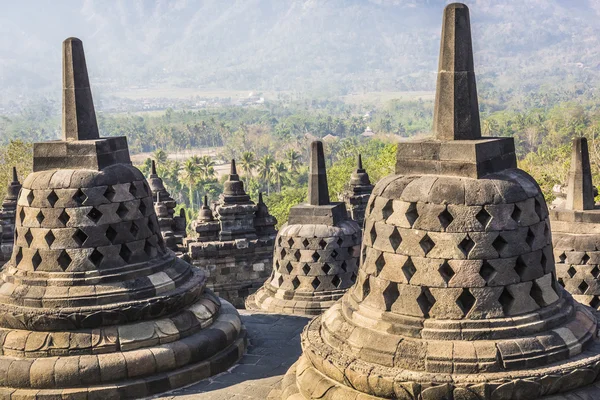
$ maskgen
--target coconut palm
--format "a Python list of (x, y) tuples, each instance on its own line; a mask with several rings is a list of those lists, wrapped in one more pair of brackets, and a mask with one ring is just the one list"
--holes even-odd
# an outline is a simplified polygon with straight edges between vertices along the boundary
[(215, 164), (211, 157), (207, 155), (203, 155), (205, 156), (199, 157), (197, 164), (199, 168), (203, 180), (209, 180), (215, 176), (214, 167)]
[(246, 187), (248, 184), (248, 180), (252, 175), (253, 169), (257, 167), (257, 161), (254, 153), (250, 152), (244, 152), (241, 157), (240, 162), (240, 166), (246, 177)]
[(161, 165), (162, 164), (166, 163), (168, 158), (168, 154), (163, 150), (162, 149), (158, 149), (154, 151), (153, 156), (153, 157), (157, 164)]
[(297, 150), (291, 149), (286, 152), (285, 156), (288, 166), (289, 171), (295, 173), (298, 169), (301, 163), (301, 154), (296, 151)]
[(277, 182), (278, 192), (281, 192), (281, 185), (282, 181), (285, 177), (287, 170), (286, 166), (284, 162), (278, 161), (280, 162), (275, 162), (272, 167), (272, 178), (276, 184)]
[(275, 159), (270, 155), (266, 155), (259, 160), (257, 168), (259, 177), (263, 183), (266, 183), (267, 187), (267, 196), (270, 192), (270, 181), (272, 177), (272, 172), (273, 164), (275, 163)]
[(201, 173), (197, 164), (192, 161), (194, 160), (190, 159), (185, 162), (182, 170), (180, 172), (180, 178), (183, 183), (188, 187), (189, 192), (189, 196), (190, 210), (193, 211), (194, 209), (194, 190), (198, 182), (201, 178)]

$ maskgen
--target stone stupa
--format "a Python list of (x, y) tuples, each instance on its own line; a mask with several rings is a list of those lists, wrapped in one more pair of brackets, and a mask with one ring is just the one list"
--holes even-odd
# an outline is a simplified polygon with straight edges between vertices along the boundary
[(16, 213), (18, 195), (22, 186), (18, 179), (17, 171), (16, 167), (12, 167), (12, 179), (7, 188), (7, 192), (0, 209), (0, 227), (1, 231), (0, 242), (0, 266), (10, 259), (14, 244), (14, 236)]
[(62, 140), (34, 144), (33, 172), (25, 180), (18, 199), (14, 254), (0, 273), (0, 392), (2, 398), (23, 399), (137, 398), (149, 396), (186, 385), (226, 370), (240, 358), (246, 347), (245, 331), (236, 310), (207, 289), (205, 274), (177, 257), (165, 247), (154, 210), (152, 194), (143, 174), (132, 166), (125, 137), (99, 137), (82, 42), (70, 37), (63, 44), (63, 109)]
[(330, 203), (322, 141), (314, 141), (311, 145), (311, 159), (308, 190), (308, 203), (295, 206), (290, 209), (288, 222), (282, 226), (276, 239), (274, 254), (274, 270), (267, 282), (253, 295), (249, 297), (246, 303), (247, 308), (287, 314), (310, 315), (318, 315), (333, 305), (355, 281), (360, 250), (361, 230), (357, 223), (349, 219), (344, 203)]
[(259, 204), (254, 203), (246, 192), (237, 172), (235, 160), (232, 160), (229, 178), (224, 184), (224, 190), (217, 203), (214, 212), (209, 206), (206, 198), (193, 227), (197, 234), (196, 238), (187, 238), (188, 255), (194, 265), (203, 269), (208, 275), (207, 285), (218, 295), (229, 301), (238, 308), (244, 308), (246, 298), (258, 289), (272, 272), (272, 253), (276, 232), (275, 227), (276, 219), (270, 215), (260, 195)]
[(600, 244), (600, 208), (595, 205), (588, 149), (587, 139), (580, 137), (573, 140), (573, 146), (571, 164), (568, 180), (566, 200), (561, 203), (557, 208), (550, 210), (550, 214), (557, 276), (559, 281), (573, 296), (577, 300), (596, 309), (600, 309)]
[(177, 253), (185, 252), (187, 250), (183, 246), (183, 242), (186, 235), (187, 219), (186, 221), (185, 211), (181, 209), (179, 215), (175, 215), (175, 208), (177, 204), (165, 187), (163, 181), (158, 175), (156, 171), (156, 164), (154, 160), (151, 161), (151, 173), (147, 180), (151, 189), (154, 202), (155, 211), (157, 215), (162, 236), (167, 247)]
[(357, 169), (352, 174), (349, 184), (349, 188), (343, 196), (345, 202), (351, 219), (357, 222), (362, 227), (364, 220), (366, 208), (368, 202), (373, 189), (369, 176), (363, 167), (362, 162), (362, 156), (359, 154), (357, 158)]
[[(464, 4), (451, 4), (445, 8), (433, 127), (434, 139), (398, 143), (396, 174), (382, 179), (375, 187), (367, 208), (361, 263), (356, 284), (332, 308), (310, 322), (301, 335), (303, 355), (284, 377), (281, 389), (270, 398), (295, 399), (509, 400), (532, 400), (594, 383), (600, 368), (600, 346), (596, 339), (597, 321), (591, 309), (576, 302), (556, 281), (547, 207), (536, 180), (517, 168), (513, 138), (481, 138), (468, 9)], [(592, 397), (567, 397), (571, 399), (596, 399), (600, 390), (591, 385)]]

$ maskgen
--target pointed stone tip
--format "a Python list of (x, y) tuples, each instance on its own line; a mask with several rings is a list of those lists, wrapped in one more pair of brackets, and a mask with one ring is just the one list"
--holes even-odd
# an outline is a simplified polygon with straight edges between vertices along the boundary
[(572, 140), (572, 156), (567, 188), (567, 197), (566, 208), (573, 210), (589, 210), (593, 209), (595, 205), (589, 156), (589, 152), (586, 138), (582, 137), (578, 137)]
[(259, 204), (263, 204), (264, 203), (263, 198), (263, 193), (261, 192), (259, 192), (259, 197), (258, 202)]
[(444, 9), (444, 12), (446, 12), (450, 10), (461, 9), (465, 9), (468, 11), (469, 9), (467, 5), (463, 3), (455, 2), (457, 3), (452, 3), (447, 5)]
[(83, 45), (82, 40), (72, 37), (63, 41), (63, 119), (62, 124), (63, 136), (63, 140), (67, 141), (74, 140), (91, 140), (99, 138), (99, 134), (87, 69)]
[(361, 154), (359, 152), (357, 159), (357, 170), (361, 170), (363, 169), (362, 158)]
[(184, 218), (186, 217), (185, 210), (182, 208), (181, 208), (179, 213), (180, 217), (180, 218)]
[(156, 164), (155, 160), (151, 160), (151, 174), (153, 175), (157, 175), (156, 168)]
[(14, 165), (12, 168), (12, 181), (13, 183), (17, 183), (19, 182), (18, 180), (17, 169)]
[(208, 198), (206, 194), (204, 197), (204, 206), (208, 207)]
[(232, 159), (231, 162), (231, 166), (230, 175), (237, 175), (237, 172), (235, 159)]
[(329, 205), (329, 196), (324, 153), (322, 141), (313, 141), (311, 144), (311, 158), (309, 176), (309, 188), (308, 192), (309, 204), (314, 205)]

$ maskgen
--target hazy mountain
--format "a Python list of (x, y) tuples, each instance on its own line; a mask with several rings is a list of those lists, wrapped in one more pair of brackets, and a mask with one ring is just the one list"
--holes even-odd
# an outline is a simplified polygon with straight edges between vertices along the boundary
[[(44, 90), (60, 82), (61, 41), (70, 35), (84, 40), (90, 73), (94, 85), (109, 91), (122, 86), (164, 84), (206, 88), (282, 90), (288, 89), (349, 91), (372, 90), (420, 90), (434, 88), (442, 8), (448, 2), (436, 0), (81, 0), (22, 0), (4, 2), (0, 20), (0, 87), (5, 97)], [(476, 68), (482, 86), (489, 82), (502, 87), (535, 87), (542, 83), (557, 85), (581, 82), (591, 84), (599, 77), (600, 53), (600, 0), (474, 0), (469, 2), (473, 27)]]

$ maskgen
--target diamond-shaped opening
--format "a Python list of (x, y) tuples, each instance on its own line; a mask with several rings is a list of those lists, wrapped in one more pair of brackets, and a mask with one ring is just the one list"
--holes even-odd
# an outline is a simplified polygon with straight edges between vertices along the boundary
[(112, 226), (108, 226), (107, 230), (105, 231), (105, 235), (108, 240), (112, 243), (114, 244), (114, 240), (115, 240), (118, 234), (118, 233)]
[(585, 294), (585, 293), (589, 287), (589, 285), (584, 281), (582, 281), (578, 286), (579, 291), (580, 289), (581, 294)]
[(413, 262), (411, 258), (409, 257), (401, 268), (405, 276), (407, 282), (410, 283), (410, 281), (413, 276), (416, 272), (416, 269)]
[(284, 239), (280, 236), (279, 238), (278, 236), (277, 242), (278, 246), (281, 246), (282, 244), (282, 240)]
[(339, 253), (335, 250), (333, 250), (331, 254), (332, 259), (336, 260), (335, 259), (337, 258), (338, 254)]
[(53, 207), (59, 199), (58, 195), (56, 194), (54, 190), (53, 189), (47, 197), (47, 199), (52, 208)]
[(534, 203), (534, 207), (535, 211), (538, 216), (540, 220), (543, 220), (542, 205), (536, 196)]
[(506, 247), (508, 243), (507, 242), (502, 236), (503, 235), (498, 235), (498, 236), (492, 243), (492, 245), (496, 251), (500, 254)]
[(34, 201), (35, 197), (33, 191), (30, 191), (26, 198), (29, 206), (31, 206), (33, 201)]
[(325, 249), (327, 245), (327, 242), (323, 239), (322, 238), (319, 242), (319, 246), (321, 249)]
[(82, 205), (87, 199), (87, 195), (80, 189), (78, 189), (76, 193), (73, 195), (73, 199), (78, 205)]
[(440, 267), (438, 270), (440, 274), (446, 283), (448, 283), (455, 274), (455, 272), (447, 261), (444, 261), (444, 262)]
[(104, 256), (98, 249), (94, 249), (92, 253), (91, 253), (89, 257), (90, 261), (95, 265), (93, 266), (99, 267), (104, 257)]
[(335, 276), (334, 276), (332, 280), (332, 284), (337, 288), (339, 288), (342, 282), (341, 278), (337, 275)]
[(570, 266), (568, 270), (567, 269), (567, 274), (568, 274), (570, 278), (572, 278), (576, 275), (577, 271), (573, 266)]
[(390, 311), (393, 305), (398, 299), (399, 295), (398, 284), (394, 282), (390, 282), (386, 288), (383, 292), (383, 296), (385, 304), (386, 310), (386, 311)]
[(42, 224), (43, 220), (44, 222), (45, 217), (42, 211), (40, 210), (36, 216), (36, 220), (37, 220), (39, 224)]
[(481, 225), (484, 229), (486, 228), (488, 223), (491, 219), (491, 215), (488, 213), (486, 209), (482, 207), (480, 211), (476, 214), (476, 218)]
[(310, 243), (308, 239), (305, 238), (302, 242), (302, 244), (305, 248), (309, 246)]
[(521, 219), (522, 212), (520, 208), (515, 204), (511, 217), (515, 222), (519, 223)]
[(288, 245), (290, 248), (293, 247), (294, 243), (294, 240), (291, 236), (287, 241)]
[(540, 307), (544, 307), (547, 305), (544, 300), (543, 296), (543, 292), (541, 288), (536, 281), (533, 281), (533, 283), (530, 291), (530, 295), (534, 300)]
[(280, 253), (280, 259), (284, 259), (287, 253), (286, 252), (285, 248), (281, 248)]
[(149, 257), (153, 257), (156, 255), (157, 251), (154, 245), (148, 240), (145, 241), (144, 251)]
[(129, 192), (133, 197), (137, 197), (137, 191), (138, 193), (137, 187), (134, 182), (132, 182), (129, 187)]
[(351, 281), (354, 285), (355, 281), (356, 283), (357, 277), (356, 273), (353, 272), (351, 276)]
[(582, 258), (581, 261), (581, 265), (583, 265), (587, 264), (590, 259), (589, 255), (586, 253), (585, 253)]
[(409, 206), (405, 214), (406, 217), (411, 227), (412, 227), (417, 219), (418, 219), (419, 215), (417, 211), (417, 204), (413, 202)]
[(344, 241), (342, 237), (338, 237), (337, 242), (336, 242), (339, 247), (341, 247), (344, 242)]
[(362, 290), (362, 300), (366, 299), (370, 293), (370, 286), (369, 277), (366, 277), (363, 283), (361, 288)]
[(535, 240), (535, 236), (531, 228), (529, 228), (527, 234), (526, 238), (526, 242), (530, 247), (530, 249), (533, 245)]
[(385, 260), (384, 255), (385, 254), (381, 253), (376, 260), (375, 263), (377, 270), (378, 274), (379, 274), (385, 265)]
[(589, 304), (592, 308), (597, 309), (600, 307), (600, 297), (598, 296), (594, 296), (590, 302)]
[(127, 207), (124, 203), (120, 203), (118, 208), (116, 212), (119, 217), (119, 218), (124, 219), (127, 215), (129, 211)]
[(600, 268), (597, 267), (599, 266), (595, 266), (592, 270), (591, 273), (594, 278), (598, 278), (598, 277), (600, 274)]
[(147, 207), (143, 199), (141, 201), (140, 199), (139, 209), (140, 213), (144, 216), (146, 215)]
[(507, 288), (504, 288), (504, 289), (500, 296), (498, 300), (503, 309), (504, 314), (507, 315), (509, 311), (512, 307), (514, 300), (514, 298), (510, 293)]
[(283, 285), (284, 280), (282, 276), (280, 275), (277, 281), (278, 285), (278, 287), (281, 287), (282, 283)]
[(66, 210), (63, 209), (63, 210), (59, 216), (58, 219), (62, 224), (66, 226), (70, 219), (70, 217), (66, 211)]
[(458, 248), (463, 252), (464, 256), (468, 258), (470, 252), (475, 246), (475, 242), (471, 239), (469, 235), (468, 235), (459, 243)]
[(294, 279), (292, 281), (293, 288), (296, 289), (300, 286), (300, 279), (299, 281), (298, 277), (294, 277)]
[(372, 245), (374, 242), (375, 244), (375, 242), (377, 238), (377, 234), (376, 229), (374, 223), (370, 231), (370, 237)]
[(55, 237), (51, 229), (45, 236), (45, 240), (49, 247), (54, 243), (55, 239)]
[(288, 261), (285, 268), (289, 275), (290, 274), (291, 274), (293, 270), (293, 265)]
[(31, 244), (33, 240), (33, 236), (31, 232), (31, 229), (28, 229), (24, 237), (29, 247)]
[(113, 186), (109, 185), (105, 191), (103, 195), (106, 199), (112, 202), (116, 194), (116, 191), (115, 191)]
[(343, 261), (340, 266), (340, 267), (343, 272), (347, 272), (347, 265), (346, 261)]
[(87, 234), (80, 229), (77, 229), (72, 236), (75, 241), (79, 246), (83, 246), (84, 242), (87, 240), (88, 236)]
[(487, 282), (485, 283), (489, 282), (492, 277), (496, 275), (496, 272), (492, 265), (486, 260), (484, 260), (479, 272), (480, 276)]
[(120, 250), (119, 255), (124, 261), (128, 263), (130, 261), (132, 253), (130, 249), (128, 248), (126, 244), (122, 244)]
[(22, 224), (24, 220), (26, 215), (25, 214), (24, 208), (23, 210), (22, 208), (19, 214), (20, 220)]
[(15, 265), (18, 266), (23, 258), (23, 255), (22, 248), (19, 247), (19, 248), (16, 254), (15, 259)]
[(431, 294), (428, 288), (422, 287), (422, 293), (417, 297), (417, 302), (424, 316), (427, 317), (429, 316), (429, 312), (435, 303), (436, 301), (434, 297)]
[(457, 298), (456, 303), (459, 307), (463, 313), (465, 317), (469, 312), (475, 303), (475, 298), (467, 288), (464, 288), (460, 296)]
[(542, 252), (540, 263), (545, 273), (548, 269), (548, 260), (545, 254), (543, 253)]
[(139, 234), (139, 229), (138, 225), (134, 222), (132, 222), (130, 228), (130, 232), (134, 238), (137, 238), (138, 232)]
[(318, 260), (319, 260), (321, 256), (320, 255), (317, 251), (314, 251), (312, 255), (312, 259), (314, 262), (318, 262)]
[(393, 202), (392, 200), (388, 200), (382, 209), (382, 215), (385, 221), (390, 216), (393, 214)]
[(564, 280), (562, 278), (558, 278), (557, 281), (564, 289), (565, 285)]
[(40, 251), (36, 251), (32, 258), (32, 264), (34, 268), (34, 270), (38, 268), (42, 261), (42, 258), (39, 252)]
[(429, 234), (425, 234), (425, 236), (421, 239), (419, 243), (425, 255), (426, 255), (434, 248), (435, 244), (432, 239), (427, 235)]
[(317, 289), (321, 283), (318, 277), (316, 277), (312, 280), (311, 284), (314, 290), (318, 290)]
[(300, 250), (297, 249), (294, 253), (294, 258), (297, 260), (295, 261), (299, 261), (301, 257), (301, 253)]
[(443, 229), (446, 229), (452, 222), (454, 218), (447, 208), (437, 216)]
[(526, 263), (520, 255), (516, 260), (514, 269), (515, 271), (520, 277), (523, 281), (523, 277), (528, 268)]
[(62, 250), (57, 260), (59, 265), (63, 271), (66, 271), (70, 264), (72, 260), (71, 258), (65, 250)]
[(396, 252), (402, 241), (402, 238), (397, 228), (394, 228), (394, 229), (389, 238), (391, 246)]
[(89, 212), (87, 215), (88, 218), (95, 223), (97, 223), (101, 218), (103, 214), (97, 209), (94, 206)]
[(328, 275), (332, 268), (331, 267), (328, 263), (324, 263), (322, 267), (321, 268), (323, 272), (327, 275)]
[(302, 270), (306, 276), (307, 275), (310, 273), (311, 267), (307, 264), (305, 263), (303, 267), (302, 266)]
[(565, 262), (567, 258), (566, 254), (564, 252), (559, 255), (559, 262), (561, 263), (565, 263)]

